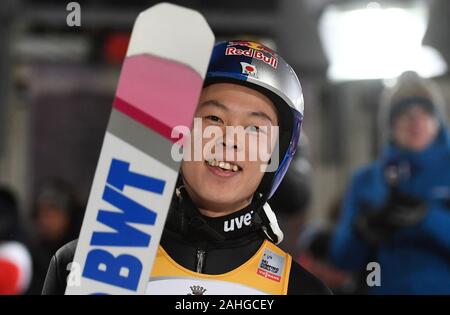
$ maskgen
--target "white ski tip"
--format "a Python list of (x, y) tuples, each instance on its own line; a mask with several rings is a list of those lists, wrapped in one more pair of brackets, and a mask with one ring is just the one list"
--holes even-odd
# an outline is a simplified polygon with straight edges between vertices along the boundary
[(140, 13), (135, 23), (132, 35), (127, 52), (127, 56), (149, 54), (163, 58), (179, 62), (191, 67), (204, 78), (208, 65), (204, 60), (209, 60), (215, 38), (213, 33), (205, 19), (201, 14), (196, 11), (168, 3), (160, 3)]

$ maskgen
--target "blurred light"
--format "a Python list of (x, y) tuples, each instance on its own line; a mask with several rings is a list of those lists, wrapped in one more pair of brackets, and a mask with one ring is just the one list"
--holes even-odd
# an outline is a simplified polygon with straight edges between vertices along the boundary
[(371, 2), (367, 4), (367, 9), (381, 9), (381, 5), (379, 3), (375, 2)]
[(112, 33), (107, 36), (103, 45), (103, 53), (105, 58), (108, 63), (115, 64), (121, 64), (126, 56), (127, 51), (130, 38), (130, 33)]
[(30, 36), (25, 36), (14, 42), (12, 48), (14, 56), (22, 61), (28, 61), (67, 62), (82, 62), (88, 59), (90, 51), (90, 44), (87, 38), (79, 35), (68, 35), (64, 36), (58, 35), (48, 35), (44, 36), (28, 35)]
[(430, 47), (422, 46), (422, 41), (427, 25), (427, 8), (423, 2), (417, 1), (412, 5), (401, 7), (382, 7), (379, 3), (371, 2), (359, 8), (344, 8), (334, 5), (328, 6), (319, 20), (319, 30), (326, 54), (330, 62), (330, 66), (328, 70), (328, 77), (334, 81), (370, 79), (393, 78), (408, 70), (413, 70), (425, 77), (439, 76), (447, 71), (447, 66), (439, 52)]
[(398, 78), (385, 78), (384, 80), (383, 78), (383, 83), (386, 88), (394, 88), (398, 81)]

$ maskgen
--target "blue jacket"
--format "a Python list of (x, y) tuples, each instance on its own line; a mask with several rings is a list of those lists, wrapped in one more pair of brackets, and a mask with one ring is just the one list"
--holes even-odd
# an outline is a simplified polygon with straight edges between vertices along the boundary
[[(450, 209), (448, 203), (450, 199), (450, 133), (445, 128), (441, 128), (436, 140), (422, 152), (416, 153), (403, 151), (391, 144), (386, 149), (381, 158), (368, 166), (357, 171), (354, 175), (343, 204), (343, 213), (331, 244), (331, 261), (339, 267), (351, 271), (364, 271), (366, 275), (371, 271), (366, 271), (367, 262), (374, 261), (379, 262), (381, 269), (381, 286), (368, 288), (368, 294), (450, 294)], [(387, 197), (388, 189), (384, 177), (384, 165), (391, 160), (405, 160), (409, 163), (412, 175), (410, 179), (400, 185), (399, 190), (422, 200), (426, 202), (428, 210), (426, 216), (419, 224), (399, 230), (395, 235), (391, 242), (377, 248), (372, 247), (359, 238), (352, 227), (355, 216), (361, 211), (361, 203), (366, 202), (376, 207), (381, 206)]]

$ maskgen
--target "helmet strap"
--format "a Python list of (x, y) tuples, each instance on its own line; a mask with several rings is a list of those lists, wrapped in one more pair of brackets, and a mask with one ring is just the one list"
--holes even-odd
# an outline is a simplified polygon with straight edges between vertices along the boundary
[(266, 217), (268, 221), (268, 224), (262, 226), (263, 230), (267, 237), (277, 245), (281, 243), (284, 237), (284, 235), (280, 228), (275, 214), (268, 203), (266, 202), (263, 207), (263, 212)]
[(266, 202), (263, 194), (257, 192), (258, 198), (254, 203), (256, 212), (254, 216), (254, 223), (260, 225), (262, 230), (268, 239), (277, 245), (281, 243), (284, 237), (284, 235), (279, 225), (275, 214), (268, 203)]

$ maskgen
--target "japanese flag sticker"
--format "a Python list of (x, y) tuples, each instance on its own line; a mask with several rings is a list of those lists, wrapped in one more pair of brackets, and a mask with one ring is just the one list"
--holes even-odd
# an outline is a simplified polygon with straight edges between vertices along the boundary
[(255, 66), (245, 62), (240, 62), (242, 69), (242, 73), (249, 75), (251, 75), (255, 77), (257, 76), (257, 70)]

